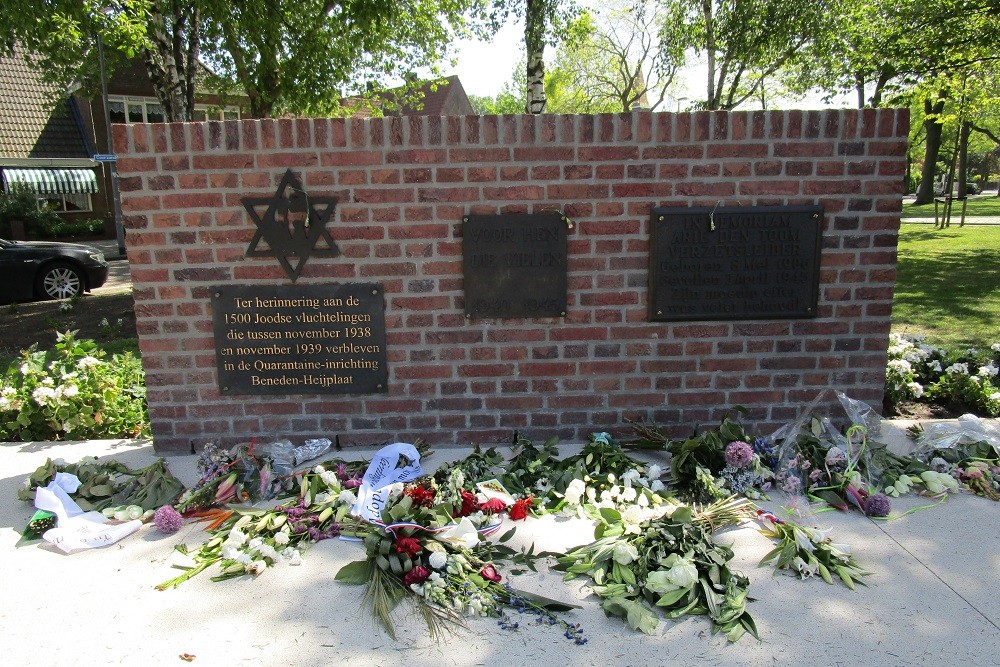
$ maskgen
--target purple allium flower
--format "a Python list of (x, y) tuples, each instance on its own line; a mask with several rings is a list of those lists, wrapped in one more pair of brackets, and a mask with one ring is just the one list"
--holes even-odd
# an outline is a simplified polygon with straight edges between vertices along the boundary
[(890, 514), (891, 505), (888, 497), (881, 493), (877, 493), (869, 496), (864, 503), (864, 510), (866, 515), (876, 517), (886, 517)]
[(178, 531), (183, 525), (184, 519), (172, 506), (164, 505), (157, 509), (154, 514), (153, 521), (155, 526), (160, 532), (167, 533), (173, 533)]
[(726, 447), (725, 456), (727, 463), (732, 467), (737, 469), (744, 468), (751, 464), (753, 460), (754, 454), (752, 447), (748, 443), (741, 441), (733, 441)]

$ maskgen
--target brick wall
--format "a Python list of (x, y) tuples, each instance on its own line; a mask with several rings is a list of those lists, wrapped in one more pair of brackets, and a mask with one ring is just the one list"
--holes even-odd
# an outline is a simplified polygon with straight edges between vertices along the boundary
[[(424, 438), (437, 445), (508, 441), (515, 429), (532, 438), (582, 439), (593, 430), (629, 433), (623, 419), (643, 416), (680, 432), (718, 420), (732, 404), (749, 407), (748, 421), (764, 431), (789, 419), (827, 386), (879, 406), (883, 389), (908, 126), (906, 110), (830, 110), (576, 116), (426, 117), (371, 119), (287, 119), (114, 127), (140, 338), (156, 449), (179, 450), (220, 436), (227, 441), (261, 435), (340, 437), (344, 445)], [(311, 195), (335, 195), (340, 201), (328, 227), (343, 253), (339, 258), (310, 258), (297, 284), (383, 282), (390, 391), (376, 395), (219, 396), (208, 288), (223, 283), (270, 285), (289, 283), (276, 259), (243, 256), (256, 229), (240, 202), (243, 196), (270, 196), (290, 166)], [(655, 206), (716, 206), (820, 204), (825, 210), (817, 319), (662, 323), (647, 322), (647, 274), (650, 207)], [(576, 222), (568, 240), (568, 316), (541, 320), (467, 320), (463, 315), (461, 217), (466, 214), (526, 213), (559, 210)]]

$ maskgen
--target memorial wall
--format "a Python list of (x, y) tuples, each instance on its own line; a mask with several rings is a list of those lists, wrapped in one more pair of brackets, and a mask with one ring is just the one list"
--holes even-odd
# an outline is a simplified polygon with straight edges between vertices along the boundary
[(828, 387), (878, 406), (883, 390), (908, 127), (905, 109), (609, 115), (288, 119), (117, 126), (113, 129), (155, 448), (185, 452), (212, 440), (230, 443), (254, 437), (335, 438), (344, 446), (423, 438), (436, 445), (509, 442), (514, 434), (582, 440), (593, 430), (628, 434), (627, 419), (650, 419), (678, 434), (715, 422), (736, 405), (747, 407), (746, 419), (762, 432), (793, 417)]

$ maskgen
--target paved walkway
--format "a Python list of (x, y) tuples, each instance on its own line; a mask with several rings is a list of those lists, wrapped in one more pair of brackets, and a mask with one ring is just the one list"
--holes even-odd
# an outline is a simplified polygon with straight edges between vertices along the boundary
[[(194, 656), (194, 665), (325, 665), (435, 667), (446, 665), (578, 665), (861, 666), (997, 666), (1000, 662), (1000, 534), (996, 529), (999, 504), (972, 495), (958, 495), (937, 506), (903, 515), (930, 502), (914, 497), (894, 501), (895, 520), (876, 523), (856, 513), (827, 512), (817, 516), (816, 525), (832, 529), (835, 540), (852, 544), (856, 557), (874, 574), (856, 592), (815, 579), (803, 581), (756, 566), (771, 545), (751, 525), (728, 531), (720, 539), (734, 545), (735, 567), (748, 575), (755, 600), (750, 606), (763, 641), (746, 638), (734, 645), (710, 634), (708, 621), (700, 617), (661, 623), (652, 637), (632, 632), (619, 619), (607, 619), (581, 580), (566, 581), (543, 566), (538, 573), (513, 578), (515, 586), (582, 605), (568, 617), (582, 624), (590, 643), (578, 648), (553, 629), (522, 618), (520, 632), (501, 631), (491, 619), (473, 619), (437, 644), (428, 638), (421, 619), (404, 607), (396, 615), (399, 640), (390, 639), (362, 612), (362, 589), (334, 582), (338, 568), (364, 554), (359, 544), (329, 539), (309, 549), (301, 567), (279, 565), (254, 580), (244, 579), (215, 583), (204, 574), (174, 590), (156, 592), (154, 585), (177, 574), (171, 567), (175, 543), (198, 545), (204, 534), (193, 524), (168, 537), (149, 526), (109, 548), (63, 556), (36, 543), (16, 547), (19, 532), (33, 511), (14, 496), (24, 477), (51, 456), (77, 461), (83, 455), (112, 456), (135, 468), (152, 461), (156, 455), (145, 441), (93, 441), (80, 443), (17, 443), (0, 445), (0, 566), (4, 574), (4, 605), (0, 606), (0, 636), (6, 636), (5, 661), (13, 665), (139, 665), (182, 664), (180, 655)], [(519, 525), (513, 544), (552, 550), (589, 540), (586, 524), (549, 517)], [(171, 456), (169, 468), (188, 485), (195, 481), (195, 456)], [(430, 470), (467, 449), (438, 451), (423, 463)], [(349, 451), (343, 455), (357, 459), (371, 452)], [(892, 425), (901, 439), (903, 424)]]

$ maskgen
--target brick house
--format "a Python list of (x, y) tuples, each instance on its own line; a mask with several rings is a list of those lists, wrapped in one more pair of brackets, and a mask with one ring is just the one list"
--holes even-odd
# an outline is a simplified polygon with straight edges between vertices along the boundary
[[(39, 200), (69, 220), (98, 218), (105, 220), (105, 237), (115, 237), (110, 165), (93, 159), (95, 155), (108, 153), (103, 102), (100, 96), (90, 99), (78, 93), (63, 92), (42, 80), (39, 71), (26, 62), (23, 52), (16, 51), (12, 56), (0, 56), (0, 186), (6, 191), (16, 183), (25, 184), (35, 190)], [(166, 119), (140, 59), (134, 59), (108, 77), (108, 96), (111, 123), (160, 122)], [(219, 96), (203, 89), (196, 96), (195, 121), (236, 119), (240, 117), (240, 107), (235, 104), (222, 104)]]

